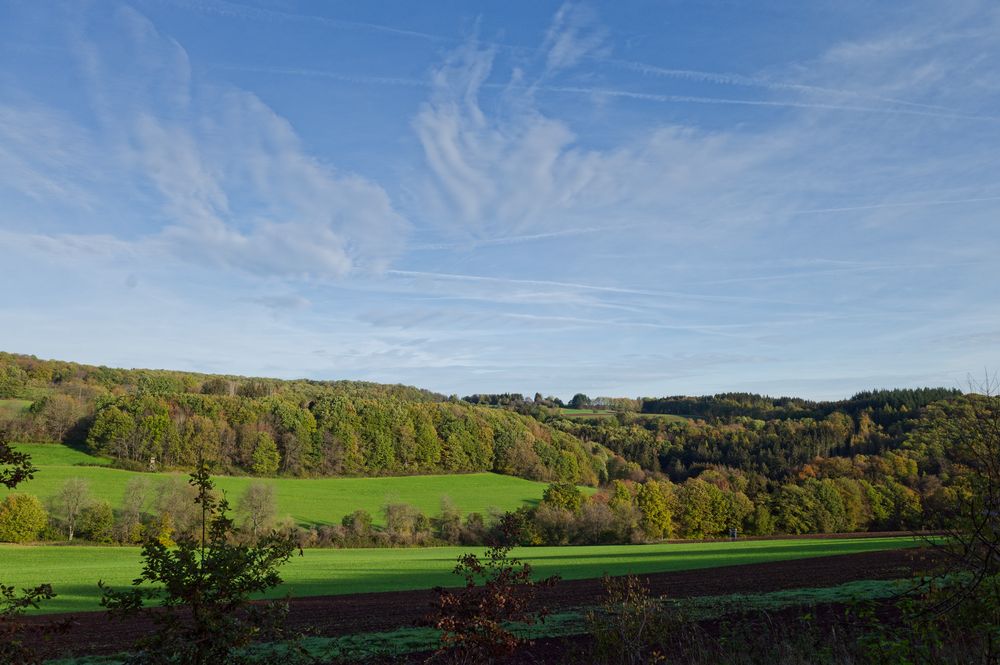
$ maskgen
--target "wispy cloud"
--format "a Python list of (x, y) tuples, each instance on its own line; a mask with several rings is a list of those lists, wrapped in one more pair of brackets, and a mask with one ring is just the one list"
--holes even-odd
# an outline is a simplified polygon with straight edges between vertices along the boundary
[(290, 76), (313, 77), (333, 80), (353, 84), (399, 86), (422, 88), (431, 88), (431, 82), (426, 78), (389, 77), (360, 74), (351, 74), (312, 68), (239, 65), (219, 63), (211, 66), (216, 69), (223, 70)]
[[(408, 251), (467, 251), (482, 247), (499, 246), (560, 239), (576, 236), (607, 232), (607, 227), (568, 229), (557, 231), (490, 238), (482, 238), (470, 239), (465, 242), (413, 244), (408, 247)], [(627, 225), (619, 225), (615, 228), (621, 228)]]
[(646, 75), (745, 88), (757, 88), (775, 92), (789, 92), (837, 98), (851, 98), (945, 112), (951, 114), (960, 114), (959, 110), (943, 106), (916, 102), (848, 89), (834, 88), (733, 73), (671, 68), (640, 62), (617, 59), (605, 58), (604, 62)]
[(297, 294), (279, 294), (275, 295), (265, 295), (253, 297), (248, 299), (249, 301), (271, 309), (277, 312), (281, 312), (291, 310), (301, 310), (310, 306), (311, 302), (306, 298)]
[[(430, 100), (415, 117), (414, 124), (434, 180), (422, 183), (419, 206), (473, 239), (527, 235), (593, 227), (597, 218), (628, 218), (631, 223), (678, 216), (678, 207), (687, 208), (687, 201), (670, 196), (675, 189), (686, 188), (688, 202), (694, 193), (711, 191), (737, 171), (744, 171), (775, 147), (767, 137), (759, 145), (760, 150), (748, 151), (741, 136), (703, 133), (693, 128), (667, 126), (650, 129), (630, 143), (604, 150), (586, 149), (567, 122), (540, 114), (527, 91), (530, 85), (508, 86), (498, 111), (488, 116), (480, 106), (481, 89), (494, 64), (494, 54), (471, 43), (456, 52), (434, 74), (435, 86)], [(699, 203), (702, 216), (716, 205)]]
[(955, 120), (967, 120), (1000, 122), (1000, 116), (961, 113), (949, 111), (940, 111), (929, 108), (917, 108), (893, 106), (867, 106), (832, 103), (786, 100), (727, 98), (700, 96), (663, 94), (598, 87), (560, 86), (549, 85), (541, 88), (550, 92), (599, 97), (618, 98), (672, 104), (701, 104), (820, 110), (825, 111), (843, 111), (866, 114), (908, 115)]
[[(88, 78), (97, 130), (47, 111), (29, 115), (0, 111), (0, 154), (11, 156), (0, 167), (13, 176), (5, 182), (34, 197), (57, 195), (76, 205), (103, 198), (113, 183), (118, 199), (144, 199), (157, 206), (159, 214), (151, 220), (148, 211), (138, 212), (128, 240), (199, 264), (210, 263), (259, 275), (337, 277), (356, 270), (381, 271), (400, 250), (408, 225), (381, 186), (354, 174), (338, 172), (309, 153), (289, 123), (249, 91), (194, 82), (186, 52), (174, 39), (162, 36), (146, 18), (125, 7), (110, 17), (119, 25), (128, 59), (124, 61), (81, 34), (75, 47)], [(127, 99), (110, 103), (111, 95), (123, 87), (133, 92)], [(79, 237), (53, 235), (49, 242), (79, 242)], [(45, 159), (44, 170), (30, 168), (29, 160)], [(85, 165), (98, 165), (99, 184)]]
[(611, 50), (606, 41), (607, 36), (606, 31), (598, 22), (596, 12), (586, 5), (566, 1), (556, 12), (546, 33), (545, 39), (541, 47), (546, 59), (546, 69), (548, 73), (572, 67), (587, 57), (606, 57)]
[[(619, 88), (549, 84), (537, 82), (527, 85), (512, 82), (502, 83), (483, 80), (478, 85), (478, 89), (486, 89), (581, 96), (599, 99), (622, 99), (663, 104), (741, 106), (783, 109), (800, 109), (882, 115), (907, 115), (956, 120), (1000, 122), (1000, 116), (990, 114), (968, 113), (938, 105), (924, 104), (843, 91), (826, 90), (836, 97), (855, 98), (872, 102), (888, 102), (880, 105), (849, 104), (831, 99), (827, 101), (791, 98), (779, 99), (761, 99), (669, 94)], [(214, 65), (217, 69), (279, 75), (285, 75), (319, 78), (360, 85), (399, 86), (417, 88), (433, 88), (433, 82), (428, 79), (343, 73), (338, 71), (309, 68), (295, 68), (222, 64)], [(769, 87), (762, 84), (758, 86), (780, 91), (819, 92), (822, 88), (793, 84), (775, 84)], [(726, 74), (711, 75), (705, 72), (691, 72), (691, 74), (704, 74), (708, 80), (726, 81)]]
[(387, 274), (401, 277), (412, 277), (442, 280), (552, 287), (568, 289), (664, 298), (673, 298), (687, 300), (725, 302), (766, 302), (777, 303), (781, 301), (771, 299), (731, 295), (697, 294), (673, 291), (651, 290), (548, 280), (523, 279), (461, 274), (439, 273), (392, 269), (387, 271)]
[[(804, 25), (801, 39), (761, 51), (751, 48), (777, 27), (729, 21), (711, 53), (687, 48), (654, 25), (685, 28), (686, 17), (652, 5), (641, 20), (600, 4), (538, 7), (421, 7), (421, 17), (360, 5), (298, 12), (286, 3), (143, 0), (156, 24), (129, 8), (96, 4), (50, 12), (19, 4), (27, 18), (14, 28), (38, 49), (9, 48), (0, 69), (0, 276), (15, 285), (0, 316), (2, 347), (102, 363), (410, 382), (449, 392), (503, 389), (622, 394), (760, 389), (821, 395), (858, 389), (858, 382), (945, 380), (995, 359), (997, 288), (990, 262), (1000, 249), (996, 228), (1000, 91), (998, 9), (979, 0), (882, 12), (828, 26)], [(781, 11), (809, 20), (816, 14), (790, 2)], [(726, 5), (726, 12), (746, 17), (749, 9)]]
[(171, 0), (173, 4), (206, 14), (252, 20), (260, 20), (272, 22), (309, 22), (340, 30), (358, 30), (419, 39), (434, 42), (451, 42), (455, 40), (430, 33), (378, 23), (337, 19), (319, 15), (295, 13), (223, 0)]
[(94, 205), (94, 197), (89, 188), (93, 176), (80, 178), (81, 173), (86, 174), (87, 159), (98, 151), (96, 146), (85, 137), (70, 129), (71, 121), (52, 109), (36, 104), (18, 107), (0, 104), (0, 187), (10, 188), (39, 203), (54, 198), (71, 202), (78, 207), (85, 208)]

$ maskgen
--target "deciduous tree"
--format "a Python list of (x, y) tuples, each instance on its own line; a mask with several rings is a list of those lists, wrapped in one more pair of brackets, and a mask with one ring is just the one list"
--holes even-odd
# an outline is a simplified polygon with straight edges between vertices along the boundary
[(21, 543), (36, 540), (48, 522), (48, 516), (40, 501), (34, 496), (26, 494), (9, 494), (0, 505), (0, 541), (5, 542)]
[(277, 505), (273, 485), (258, 482), (254, 482), (249, 485), (237, 501), (236, 513), (242, 520), (244, 529), (250, 532), (252, 540), (256, 542), (260, 534), (273, 524), (277, 510)]
[(69, 542), (73, 540), (81, 514), (91, 501), (89, 486), (85, 480), (78, 478), (70, 478), (65, 482), (57, 495), (53, 499), (53, 515), (60, 520), (67, 530)]
[[(200, 535), (181, 538), (176, 548), (170, 548), (156, 539), (148, 539), (142, 549), (143, 571), (128, 590), (114, 590), (101, 582), (102, 604), (118, 616), (146, 615), (158, 628), (140, 639), (138, 660), (147, 664), (198, 665), (241, 662), (239, 649), (257, 638), (278, 634), (285, 607), (282, 603), (249, 604), (250, 596), (275, 587), (282, 581), (278, 571), (296, 549), (291, 537), (270, 534), (254, 545), (234, 544), (234, 524), (227, 515), (228, 505), (224, 498), (216, 498), (207, 465), (203, 461), (190, 478), (200, 515)], [(147, 601), (160, 606), (155, 612), (147, 606)]]
[(269, 433), (260, 431), (257, 435), (252, 455), (252, 471), (258, 475), (271, 475), (277, 472), (279, 468), (281, 460), (277, 445)]

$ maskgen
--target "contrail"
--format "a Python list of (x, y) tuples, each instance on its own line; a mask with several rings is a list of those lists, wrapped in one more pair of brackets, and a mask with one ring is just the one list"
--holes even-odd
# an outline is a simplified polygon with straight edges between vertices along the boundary
[(179, 0), (172, 0), (173, 4), (184, 6), (198, 12), (223, 16), (234, 16), (239, 18), (255, 20), (304, 21), (316, 22), (333, 28), (344, 29), (366, 30), (416, 38), (429, 41), (453, 43), (459, 40), (419, 31), (404, 29), (382, 24), (328, 18), (323, 16), (300, 14), (250, 6), (226, 0), (189, 1)]
[[(648, 93), (615, 89), (549, 85), (522, 85), (489, 82), (481, 84), (482, 88), (514, 90), (536, 90), (555, 93), (623, 98), (662, 103), (736, 105), (778, 108), (789, 108), (842, 111), (893, 115), (897, 114), (950, 119), (998, 121), (998, 117), (893, 107), (862, 106), (775, 100), (757, 100)], [(401, 77), (387, 77), (347, 74), (319, 69), (267, 67), (220, 64), (215, 66), (221, 69), (324, 78), (350, 83), (432, 88), (433, 84), (429, 80)]]
[(453, 243), (432, 243), (416, 245), (408, 249), (419, 251), (428, 251), (460, 249), (513, 244), (538, 240), (542, 240), (595, 233), (607, 232), (607, 227), (594, 227), (592, 228), (579, 228), (514, 236), (499, 237), (471, 240), (466, 243), (457, 242)]
[(792, 302), (741, 296), (725, 296), (664, 291), (656, 291), (556, 281), (494, 277), (473, 275), (402, 270), (387, 270), (386, 274), (404, 277), (413, 277), (446, 280), (527, 285), (574, 289), (654, 297), (663, 297), (702, 301), (741, 302), (761, 302), (775, 304), (798, 305)]
[(654, 296), (663, 294), (650, 291), (619, 287), (614, 287), (555, 281), (495, 277), (449, 273), (443, 273), (402, 270), (388, 270), (387, 273), (405, 277), (421, 277), (461, 281), (519, 284), (537, 286), (544, 286), (638, 295)]
[[(623, 228), (634, 228), (649, 227), (650, 223), (632, 222), (623, 226), (589, 227), (515, 236), (493, 238), (465, 243), (432, 243), (416, 245), (408, 249), (412, 251), (431, 251), (454, 250), (479, 247), (512, 244), (562, 237), (606, 232)], [(761, 221), (784, 215), (790, 216), (813, 215), (883, 209), (968, 204), (972, 203), (1000, 201), (1000, 196), (989, 196), (972, 198), (886, 203), (855, 206), (803, 209), (745, 218), (731, 219), (724, 220), (744, 222)], [(847, 271), (883, 269), (869, 266), (855, 266), (841, 270)], [(730, 281), (748, 281), (736, 279), (701, 282), (707, 284), (722, 283)], [(750, 279), (755, 280), (769, 278), (759, 277)]]
[(565, 86), (540, 86), (535, 88), (552, 92), (626, 98), (664, 103), (676, 103), (742, 105), (768, 107), (780, 107), (825, 110), (834, 110), (893, 115), (898, 114), (949, 119), (979, 120), (996, 121), (1000, 119), (993, 116), (972, 115), (957, 113), (945, 113), (902, 108), (860, 106), (805, 102), (766, 100), (752, 100), (725, 98), (635, 92), (614, 89)]
[(1000, 201), (1000, 196), (993, 196), (989, 197), (982, 197), (962, 199), (904, 202), (865, 205), (861, 206), (839, 207), (809, 209), (793, 211), (786, 214), (795, 215), (824, 214), (831, 213), (902, 207), (922, 207), (983, 202)]
[(799, 279), (807, 277), (870, 272), (888, 270), (928, 268), (934, 268), (941, 267), (947, 264), (929, 264), (925, 265), (871, 265), (846, 268), (835, 268), (824, 270), (816, 270), (792, 272), (780, 274), (762, 275), (747, 277), (740, 277), (714, 280), (700, 281), (699, 284), (709, 285), (766, 281), (779, 281), (789, 279)]
[(432, 86), (429, 80), (403, 77), (389, 77), (346, 74), (330, 71), (305, 68), (291, 68), (260, 66), (248, 66), (228, 64), (215, 64), (211, 66), (218, 69), (295, 76), (324, 78), (358, 84), (369, 84), (428, 88)]
[(732, 73), (714, 72), (695, 70), (666, 68), (645, 63), (606, 58), (601, 61), (645, 74), (726, 85), (745, 87), (756, 87), (772, 90), (788, 90), (800, 92), (829, 94), (841, 96), (847, 96), (952, 113), (959, 113), (955, 109), (937, 105), (926, 104), (843, 89), (805, 84), (792, 83)]
[(746, 277), (739, 277), (715, 280), (699, 281), (698, 284), (708, 285), (732, 283), (740, 283), (760, 281), (777, 281), (789, 279), (798, 279), (806, 277), (856, 273), (890, 270), (913, 270), (918, 269), (925, 270), (947, 268), (959, 266), (969, 266), (982, 265), (986, 262), (976, 261), (967, 261), (951, 263), (919, 263), (897, 264), (863, 264), (852, 267), (833, 268), (824, 270), (812, 270)]
[(582, 317), (578, 317), (551, 315), (535, 315), (522, 313), (502, 312), (501, 316), (517, 319), (545, 321), (603, 327), (610, 326), (616, 327), (641, 328), (695, 332), (726, 337), (738, 337), (740, 336), (725, 331), (731, 329), (741, 329), (752, 328), (755, 324), (712, 324), (696, 325), (668, 324), (651, 322), (627, 321), (612, 319), (590, 319)]
[[(740, 223), (764, 221), (784, 216), (790, 217), (810, 215), (817, 215), (883, 209), (918, 207), (926, 207), (1000, 201), (1000, 196), (987, 196), (962, 199), (954, 199), (887, 203), (852, 206), (805, 209), (785, 211), (778, 211), (768, 214), (744, 217), (726, 217), (700, 220), (703, 223)], [(632, 228), (646, 228), (659, 225), (659, 222), (635, 222), (629, 225)], [(613, 231), (616, 227), (603, 227), (603, 231)]]
[[(733, 73), (669, 68), (647, 63), (618, 59), (599, 55), (584, 56), (590, 60), (646, 74), (729, 85), (853, 97), (914, 108), (908, 114), (957, 119), (996, 120), (1000, 118), (962, 113), (951, 108), (854, 91), (806, 84), (792, 83)], [(203, 2), (172, 0), (176, 4), (206, 13), (250, 19), (292, 20), (316, 22), (337, 29), (374, 31), (439, 43), (455, 44), (465, 42), (466, 38), (451, 37), (376, 23), (336, 19), (315, 15), (299, 14), (249, 6), (227, 0), (207, 0)], [(638, 93), (620, 90), (538, 86), (534, 89), (631, 98), (665, 102), (731, 104), (836, 110), (877, 113), (907, 113), (906, 109), (889, 109), (806, 102), (778, 102)], [(284, 73), (323, 76), (347, 82), (406, 85), (417, 86), (416, 80), (388, 77), (354, 77), (315, 70), (284, 71)], [(475, 39), (478, 44), (515, 53), (537, 53), (538, 49), (487, 40)], [(484, 87), (504, 87), (500, 84), (489, 84)]]

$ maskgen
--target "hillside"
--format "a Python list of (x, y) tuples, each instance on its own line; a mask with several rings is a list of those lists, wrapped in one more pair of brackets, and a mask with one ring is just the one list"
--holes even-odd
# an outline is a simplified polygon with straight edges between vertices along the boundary
[(594, 486), (607, 478), (606, 465), (609, 454), (599, 445), (589, 444), (524, 415), (448, 400), (440, 395), (412, 387), (359, 382), (265, 379), (156, 370), (129, 370), (98, 367), (4, 353), (0, 355), (0, 397), (9, 400), (3, 412), (9, 435), (16, 440), (66, 442), (111, 458), (124, 468), (150, 471), (191, 468), (201, 456), (215, 463), (219, 471), (235, 475), (334, 476), (369, 476), (490, 472), (544, 481), (559, 480)]
[[(532, 401), (517, 395), (473, 395), (475, 404), (410, 387), (355, 382), (291, 381), (151, 370), (119, 370), (0, 353), (0, 423), (13, 440), (62, 442), (110, 461), (117, 471), (88, 467), (62, 467), (30, 490), (47, 497), (67, 472), (92, 474), (161, 473), (190, 469), (201, 456), (215, 463), (215, 472), (241, 492), (248, 476), (277, 478), (280, 509), (300, 523), (337, 519), (333, 509), (319, 516), (291, 506), (281, 496), (301, 495), (303, 503), (353, 501), (347, 510), (370, 505), (375, 515), (408, 476), (439, 476), (434, 490), (402, 499), (435, 514), (442, 495), (480, 494), (477, 511), (502, 502), (491, 495), (507, 494), (509, 509), (537, 499), (541, 489), (495, 488), (497, 475), (478, 487), (468, 474), (497, 474), (537, 481), (611, 486), (583, 512), (575, 503), (524, 515), (534, 521), (526, 542), (600, 542), (675, 534), (697, 538), (737, 531), (756, 534), (935, 528), (937, 507), (951, 501), (958, 466), (953, 454), (935, 442), (934, 427), (960, 393), (944, 389), (871, 391), (834, 403), (736, 393), (702, 397), (617, 398), (574, 396), (570, 410), (538, 394)], [(356, 478), (359, 485), (343, 482), (314, 494), (311, 478)], [(611, 506), (629, 512), (618, 524), (607, 515)], [(120, 499), (120, 488), (105, 497), (114, 504)], [(386, 477), (382, 487), (370, 477)]]
[[(340, 524), (343, 517), (358, 509), (371, 513), (374, 525), (384, 525), (383, 506), (392, 503), (403, 503), (413, 506), (427, 515), (437, 515), (441, 510), (443, 501), (449, 502), (461, 515), (477, 512), (485, 516), (492, 511), (516, 510), (520, 506), (538, 504), (547, 484), (491, 473), (372, 478), (269, 478), (256, 480), (248, 477), (220, 476), (215, 479), (218, 486), (234, 504), (252, 482), (273, 485), (278, 519), (289, 518), (297, 524), (306, 527)], [(165, 482), (186, 483), (186, 477), (168, 473), (141, 473), (107, 467), (111, 460), (94, 457), (61, 445), (49, 444), (21, 444), (16, 449), (30, 454), (38, 472), (34, 479), (22, 483), (16, 491), (32, 494), (48, 504), (70, 478), (86, 481), (90, 499), (108, 502), (114, 510), (121, 512), (123, 497), (130, 482), (139, 479), (151, 501)], [(0, 501), (11, 492), (0, 486)]]

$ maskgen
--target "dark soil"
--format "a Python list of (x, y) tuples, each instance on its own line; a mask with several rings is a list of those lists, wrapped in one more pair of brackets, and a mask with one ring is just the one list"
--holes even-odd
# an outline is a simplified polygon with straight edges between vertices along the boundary
[[(654, 574), (644, 576), (652, 595), (674, 598), (776, 591), (798, 588), (833, 586), (862, 579), (892, 579), (906, 577), (929, 568), (928, 553), (917, 548), (875, 552)], [(410, 591), (299, 598), (291, 600), (288, 624), (291, 629), (329, 636), (391, 630), (417, 624), (428, 611), (435, 596), (432, 590)], [(69, 629), (49, 637), (38, 646), (48, 657), (116, 653), (124, 650), (153, 626), (147, 618), (131, 618), (126, 621), (112, 619), (101, 611), (51, 617), (32, 616), (23, 620), (34, 627), (54, 619), (72, 621)], [(601, 579), (562, 581), (554, 587), (540, 590), (538, 600), (552, 611), (598, 604), (602, 593)]]

